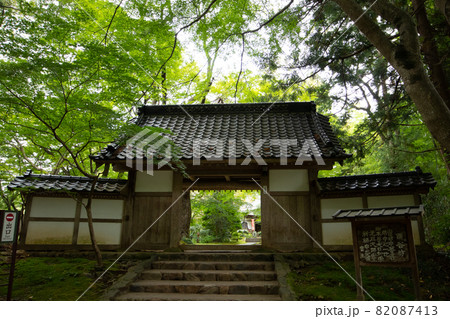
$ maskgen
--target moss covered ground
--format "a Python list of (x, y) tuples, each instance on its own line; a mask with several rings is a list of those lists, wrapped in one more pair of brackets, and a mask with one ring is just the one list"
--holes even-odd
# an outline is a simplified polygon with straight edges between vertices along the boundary
[[(356, 283), (330, 259), (323, 255), (315, 258), (306, 258), (294, 255), (287, 258), (292, 271), (288, 275), (287, 279), (298, 300), (318, 300), (351, 301), (356, 299)], [(363, 285), (364, 289), (376, 300), (404, 301), (415, 300), (414, 289), (410, 268), (372, 267), (362, 267)], [(420, 282), (421, 300), (450, 300), (450, 261), (448, 257), (432, 252), (418, 255)], [(355, 276), (353, 257), (349, 256), (345, 258), (339, 258), (338, 262), (351, 276)], [(372, 300), (367, 295), (365, 300)]]

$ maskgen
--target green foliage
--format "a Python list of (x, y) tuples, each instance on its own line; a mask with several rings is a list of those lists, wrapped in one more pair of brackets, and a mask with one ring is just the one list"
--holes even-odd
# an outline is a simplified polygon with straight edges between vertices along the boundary
[(445, 179), (441, 179), (435, 189), (430, 191), (428, 195), (423, 197), (424, 206), (426, 213), (424, 216), (425, 232), (426, 238), (428, 243), (435, 246), (444, 245), (450, 248), (450, 201), (449, 197), (450, 191), (450, 182)]
[[(140, 129), (128, 122), (135, 114), (137, 104), (146, 101), (159, 102), (179, 97), (178, 91), (169, 89), (193, 73), (191, 64), (185, 69), (182, 65), (180, 48), (173, 51), (168, 44), (173, 40), (172, 22), (173, 16), (167, 8), (168, 2), (157, 3), (129, 2), (120, 7), (108, 1), (31, 1), (17, 0), (2, 8), (0, 43), (0, 118), (0, 168), (2, 207), (10, 207), (16, 195), (10, 195), (5, 187), (14, 176), (21, 175), (27, 168), (42, 173), (77, 175), (96, 174), (97, 168), (88, 157), (118, 138), (128, 138)], [(159, 69), (170, 53), (173, 57), (167, 62), (163, 77)]]
[(241, 199), (234, 197), (232, 192), (220, 191), (207, 193), (205, 191), (201, 196), (197, 197), (193, 204), (193, 210), (199, 209), (201, 212), (201, 224), (204, 229), (208, 231), (207, 236), (203, 235), (202, 237), (206, 237), (203, 242), (227, 242), (231, 241), (232, 233), (241, 228), (240, 224), (241, 220), (240, 216), (242, 215), (239, 210), (240, 207), (243, 203)]
[(190, 232), (192, 241), (204, 243), (231, 242), (235, 242), (242, 238), (242, 233), (237, 231), (242, 228), (241, 223), (245, 215), (255, 211), (260, 214), (259, 208), (253, 208), (251, 202), (258, 198), (259, 192), (211, 191), (198, 191), (191, 194), (192, 215)]

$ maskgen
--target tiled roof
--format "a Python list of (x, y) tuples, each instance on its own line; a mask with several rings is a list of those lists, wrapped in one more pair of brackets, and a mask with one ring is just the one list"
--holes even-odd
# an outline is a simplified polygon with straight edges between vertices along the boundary
[[(29, 189), (35, 191), (62, 191), (85, 192), (90, 192), (92, 185), (92, 180), (86, 177), (72, 176), (48, 175), (44, 175), (32, 174), (31, 171), (27, 171), (27, 173), (22, 176), (16, 177), (7, 187), (12, 190), (17, 189)], [(100, 178), (97, 183), (95, 189), (96, 192), (109, 193), (118, 193), (126, 186), (127, 180), (119, 179), (110, 179)]]
[(418, 166), (415, 171), (408, 172), (388, 173), (380, 174), (360, 175), (325, 178), (319, 178), (318, 182), (321, 192), (330, 192), (355, 191), (379, 189), (406, 188), (412, 187), (417, 188), (417, 187), (434, 188), (436, 182), (431, 173), (423, 173)]
[(333, 216), (334, 219), (354, 218), (375, 217), (398, 216), (413, 215), (419, 215), (423, 213), (423, 206), (421, 205), (419, 206), (393, 207), (387, 208), (378, 208), (370, 209), (372, 208), (362, 209), (338, 210)]
[[(280, 158), (280, 147), (273, 144), (269, 140), (282, 139), (296, 140), (297, 145), (287, 147), (287, 157), (297, 157), (307, 141), (310, 148), (308, 152), (312, 155), (311, 150), (325, 158), (341, 159), (351, 157), (342, 148), (330, 125), (327, 117), (317, 113), (314, 102), (278, 102), (276, 103), (221, 104), (184, 105), (148, 105), (140, 108), (138, 117), (133, 121), (138, 125), (144, 127), (157, 127), (170, 130), (174, 135), (167, 135), (182, 151), (182, 159), (193, 159), (193, 145), (195, 139), (219, 139), (223, 141), (223, 158), (228, 158), (234, 147), (236, 151), (235, 158), (248, 157), (250, 153), (242, 139), (246, 139), (253, 146), (262, 140), (266, 140), (258, 150), (262, 158)], [(112, 143), (97, 155), (92, 157), (95, 160), (123, 160), (129, 158), (135, 158), (135, 150)], [(216, 150), (213, 145), (201, 145), (201, 155), (215, 154)], [(229, 142), (231, 140), (236, 141), (236, 146)]]

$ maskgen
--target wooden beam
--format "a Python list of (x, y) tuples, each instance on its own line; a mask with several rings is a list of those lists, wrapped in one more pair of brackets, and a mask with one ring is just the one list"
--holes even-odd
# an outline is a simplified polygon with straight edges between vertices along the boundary
[[(255, 183), (253, 181), (249, 182), (244, 182), (232, 181), (228, 182), (224, 181), (215, 181), (217, 180), (211, 181), (199, 180), (192, 188), (192, 190), (260, 190), (259, 186)], [(183, 189), (186, 189), (193, 184), (190, 182), (183, 182)]]

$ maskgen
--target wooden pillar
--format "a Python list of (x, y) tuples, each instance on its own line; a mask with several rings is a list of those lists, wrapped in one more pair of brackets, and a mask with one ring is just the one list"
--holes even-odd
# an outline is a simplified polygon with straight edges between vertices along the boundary
[[(311, 236), (318, 242), (322, 245), (322, 228), (320, 206), (320, 200), (318, 196), (318, 190), (315, 184), (319, 172), (315, 169), (310, 169), (308, 173), (309, 183), (310, 214), (311, 232)], [(316, 243), (312, 242), (312, 247), (319, 248)]]
[(133, 239), (131, 238), (132, 234), (132, 229), (134, 214), (133, 215), (134, 209), (135, 189), (136, 175), (136, 171), (132, 170), (128, 172), (128, 184), (126, 197), (124, 205), (124, 210), (122, 220), (122, 226), (121, 247), (124, 249), (128, 248), (131, 243)]
[(363, 207), (361, 207), (365, 209), (368, 208), (368, 197), (366, 192), (364, 192), (362, 196), (362, 199)]
[(267, 194), (268, 190), (269, 181), (268, 172), (263, 172), (261, 179), (261, 185), (264, 190), (261, 190), (261, 245), (264, 247), (270, 248), (270, 241), (269, 226), (267, 222), (270, 213), (268, 209), (269, 206), (267, 202), (271, 200)]
[(183, 213), (183, 202), (181, 196), (183, 191), (182, 187), (183, 177), (180, 173), (174, 172), (173, 175), (172, 198), (172, 207), (170, 210), (170, 225), (171, 223), (170, 232), (170, 248), (175, 248), (179, 247), (179, 243), (181, 239), (181, 217)]
[[(417, 218), (418, 228), (420, 240), (420, 244), (423, 248), (426, 245), (425, 234), (422, 215), (418, 215)], [(414, 197), (414, 204), (417, 205), (417, 206), (422, 204), (421, 198), (419, 194), (415, 192)]]
[(27, 232), (30, 217), (32, 204), (33, 197), (30, 193), (26, 195), (25, 206), (25, 213), (23, 217), (22, 215), (22, 219), (23, 223), (20, 232), (20, 239), (19, 248), (23, 248), (26, 242)]
[(365, 299), (363, 288), (362, 273), (361, 269), (359, 251), (357, 243), (357, 236), (356, 225), (354, 220), (352, 220), (351, 223), (352, 228), (353, 246), (354, 261), (355, 267), (355, 279), (357, 283), (356, 290), (357, 288), (357, 300), (362, 301), (366, 300)]
[(409, 248), (409, 252), (410, 256), (409, 257), (411, 265), (412, 277), (414, 288), (414, 289), (416, 300), (421, 300), (420, 289), (420, 280), (416, 253), (412, 230), (411, 220), (408, 216), (407, 218), (408, 222), (406, 224), (407, 233)]
[(76, 208), (74, 222), (74, 226), (72, 238), (72, 245), (75, 246), (77, 245), (78, 236), (79, 232), (80, 221), (82, 206), (82, 202), (83, 198), (81, 194), (78, 194), (76, 198)]

